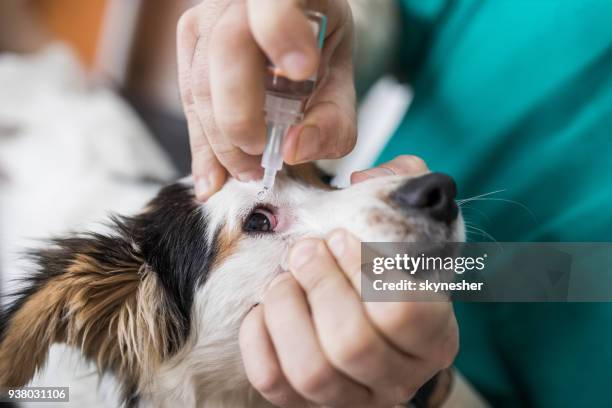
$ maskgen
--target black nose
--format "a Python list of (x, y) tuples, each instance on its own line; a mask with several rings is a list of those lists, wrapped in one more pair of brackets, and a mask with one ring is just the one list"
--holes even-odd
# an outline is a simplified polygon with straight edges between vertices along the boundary
[(455, 182), (450, 176), (440, 173), (431, 173), (420, 177), (409, 180), (392, 193), (390, 198), (403, 209), (423, 211), (436, 220), (447, 223), (450, 223), (456, 219), (458, 214), (458, 207), (454, 200), (457, 191)]

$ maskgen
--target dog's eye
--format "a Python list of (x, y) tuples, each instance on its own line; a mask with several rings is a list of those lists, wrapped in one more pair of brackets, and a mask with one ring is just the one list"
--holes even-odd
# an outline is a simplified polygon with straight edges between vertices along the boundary
[(243, 227), (244, 231), (249, 232), (272, 232), (276, 226), (276, 219), (274, 215), (270, 210), (263, 208), (256, 208), (247, 218), (244, 223)]

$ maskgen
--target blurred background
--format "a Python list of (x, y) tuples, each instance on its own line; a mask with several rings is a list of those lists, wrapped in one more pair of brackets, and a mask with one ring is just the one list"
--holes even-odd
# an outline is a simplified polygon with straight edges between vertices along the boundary
[[(55, 43), (60, 43), (68, 48), (74, 55), (92, 84), (106, 86), (118, 92), (143, 118), (155, 136), (167, 134), (186, 135), (186, 128), (181, 116), (181, 110), (176, 80), (175, 41), (176, 23), (182, 12), (193, 5), (196, 1), (133, 0), (6, 0), (0, 6), (0, 34), (2, 51), (29, 54), (39, 52)], [(175, 165), (185, 174), (188, 170), (188, 146), (184, 138), (174, 138), (170, 144), (166, 138), (159, 138), (160, 142), (169, 153)]]

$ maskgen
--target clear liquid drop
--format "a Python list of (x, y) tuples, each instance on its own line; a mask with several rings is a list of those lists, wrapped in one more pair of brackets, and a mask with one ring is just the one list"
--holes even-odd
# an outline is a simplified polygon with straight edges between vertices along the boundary
[(257, 200), (259, 201), (263, 201), (266, 197), (268, 193), (269, 190), (265, 187), (257, 193)]

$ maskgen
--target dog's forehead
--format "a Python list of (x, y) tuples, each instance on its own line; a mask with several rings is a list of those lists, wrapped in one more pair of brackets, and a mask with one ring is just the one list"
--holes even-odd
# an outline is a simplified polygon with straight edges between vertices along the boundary
[(233, 223), (249, 214), (255, 208), (259, 206), (278, 208), (295, 207), (315, 197), (317, 192), (323, 192), (328, 190), (329, 186), (323, 182), (318, 172), (312, 170), (305, 166), (300, 169), (289, 167), (278, 174), (276, 180), (274, 188), (262, 196), (262, 185), (260, 181), (248, 182), (240, 182), (234, 179), (230, 179), (219, 192), (215, 194), (203, 205), (210, 223), (218, 225), (226, 224), (230, 227), (234, 227)]
[(234, 179), (230, 179), (219, 193), (216, 194), (208, 201), (216, 207), (220, 206), (225, 208), (225, 212), (232, 209), (236, 210), (245, 206), (256, 206), (258, 200), (269, 202), (273, 204), (278, 201), (283, 201), (288, 199), (293, 194), (299, 194), (304, 191), (323, 190), (330, 190), (330, 186), (327, 182), (328, 176), (312, 164), (304, 164), (306, 165), (287, 166), (280, 172), (277, 175), (274, 189), (262, 197), (257, 195), (262, 192), (262, 186), (261, 182), (255, 182), (241, 183)]
[(224, 214), (240, 212), (242, 209), (252, 207), (257, 199), (257, 195), (261, 187), (260, 183), (254, 182), (243, 183), (231, 178), (219, 192), (210, 197), (205, 206), (209, 213), (214, 218), (216, 213)]

